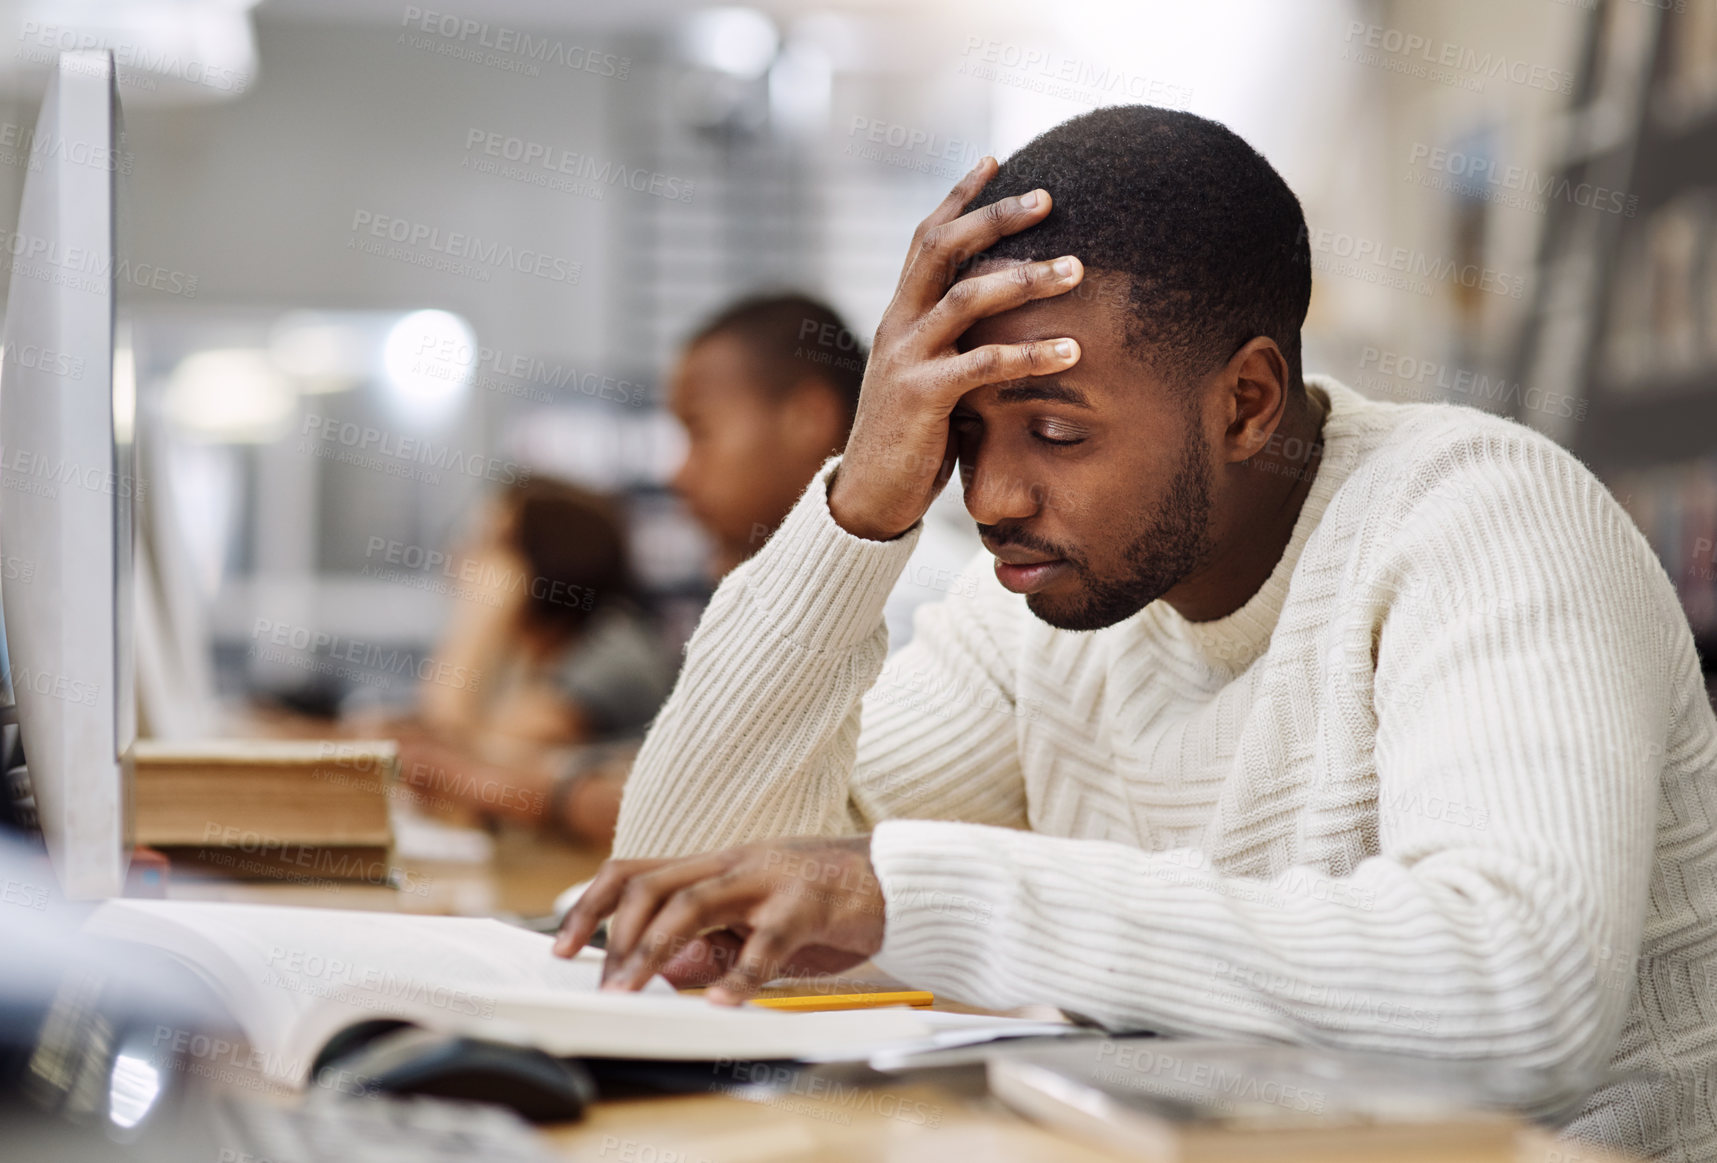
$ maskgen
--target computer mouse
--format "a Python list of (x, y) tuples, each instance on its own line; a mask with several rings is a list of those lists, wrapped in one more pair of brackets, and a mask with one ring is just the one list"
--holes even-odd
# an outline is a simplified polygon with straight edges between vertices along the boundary
[(379, 1034), (351, 1051), (318, 1064), (317, 1082), (354, 1095), (419, 1095), (501, 1105), (534, 1122), (570, 1121), (580, 1118), (586, 1105), (595, 1099), (596, 1087), (587, 1070), (578, 1062), (560, 1059), (534, 1048), (408, 1027)]

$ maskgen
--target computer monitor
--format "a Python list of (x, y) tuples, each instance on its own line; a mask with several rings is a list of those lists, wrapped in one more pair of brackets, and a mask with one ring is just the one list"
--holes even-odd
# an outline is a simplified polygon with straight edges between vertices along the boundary
[(50, 76), (31, 146), (17, 229), (4, 239), (11, 269), (0, 376), (0, 560), (0, 589), (11, 683), (39, 825), (62, 889), (74, 900), (117, 895), (123, 887), (130, 849), (130, 753), (135, 731), (130, 629), (133, 477), (128, 423), (116, 425), (114, 346), (119, 266), (116, 248), (117, 165), (120, 120), (113, 57), (107, 50), (62, 53)]

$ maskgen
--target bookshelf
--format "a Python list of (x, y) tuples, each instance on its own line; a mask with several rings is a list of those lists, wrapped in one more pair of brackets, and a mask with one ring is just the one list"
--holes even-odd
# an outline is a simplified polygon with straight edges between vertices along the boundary
[(1602, 0), (1591, 14), (1573, 105), (1562, 122), (1555, 164), (1558, 181), (1620, 193), (1607, 210), (1568, 198), (1551, 198), (1541, 251), (1542, 277), (1519, 342), (1515, 365), (1522, 382), (1564, 391), (1587, 404), (1584, 418), (1518, 416), (1569, 446), (1608, 485), (1648, 538), (1672, 579), (1695, 632), (1708, 673), (1717, 666), (1717, 0), (1675, 0), (1663, 6)]

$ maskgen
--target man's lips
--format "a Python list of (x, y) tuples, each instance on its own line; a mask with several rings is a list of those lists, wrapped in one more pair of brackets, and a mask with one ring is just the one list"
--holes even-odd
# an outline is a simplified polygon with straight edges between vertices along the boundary
[(1071, 567), (1067, 559), (1050, 557), (1014, 546), (985, 546), (996, 558), (995, 573), (1001, 585), (1012, 592), (1023, 594), (1034, 593), (1046, 587)]

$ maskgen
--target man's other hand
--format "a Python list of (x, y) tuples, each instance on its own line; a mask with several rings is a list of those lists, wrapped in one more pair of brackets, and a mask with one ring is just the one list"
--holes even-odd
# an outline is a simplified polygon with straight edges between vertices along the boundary
[(712, 983), (708, 998), (721, 1004), (738, 1004), (771, 978), (836, 973), (861, 963), (881, 949), (885, 930), (884, 899), (869, 856), (869, 836), (838, 839), (810, 838), (781, 839), (679, 859), (609, 860), (563, 921), (553, 952), (567, 958), (584, 946), (604, 917), (610, 917), (602, 988), (637, 991), (659, 972), (678, 987)]
[(961, 279), (963, 268), (1000, 239), (1039, 223), (1051, 210), (1051, 196), (1041, 188), (960, 214), (998, 172), (995, 160), (986, 156), (916, 229), (894, 297), (881, 319), (867, 364), (854, 424), (829, 492), (829, 510), (836, 523), (851, 534), (873, 540), (892, 540), (916, 524), (951, 476), (956, 458), (948, 419), (961, 396), (980, 387), (1063, 372), (1079, 360), (1079, 344), (1069, 337), (959, 349), (958, 340), (975, 322), (1033, 301), (1062, 294), (1080, 284), (1085, 269), (1075, 256), (1015, 264)]

